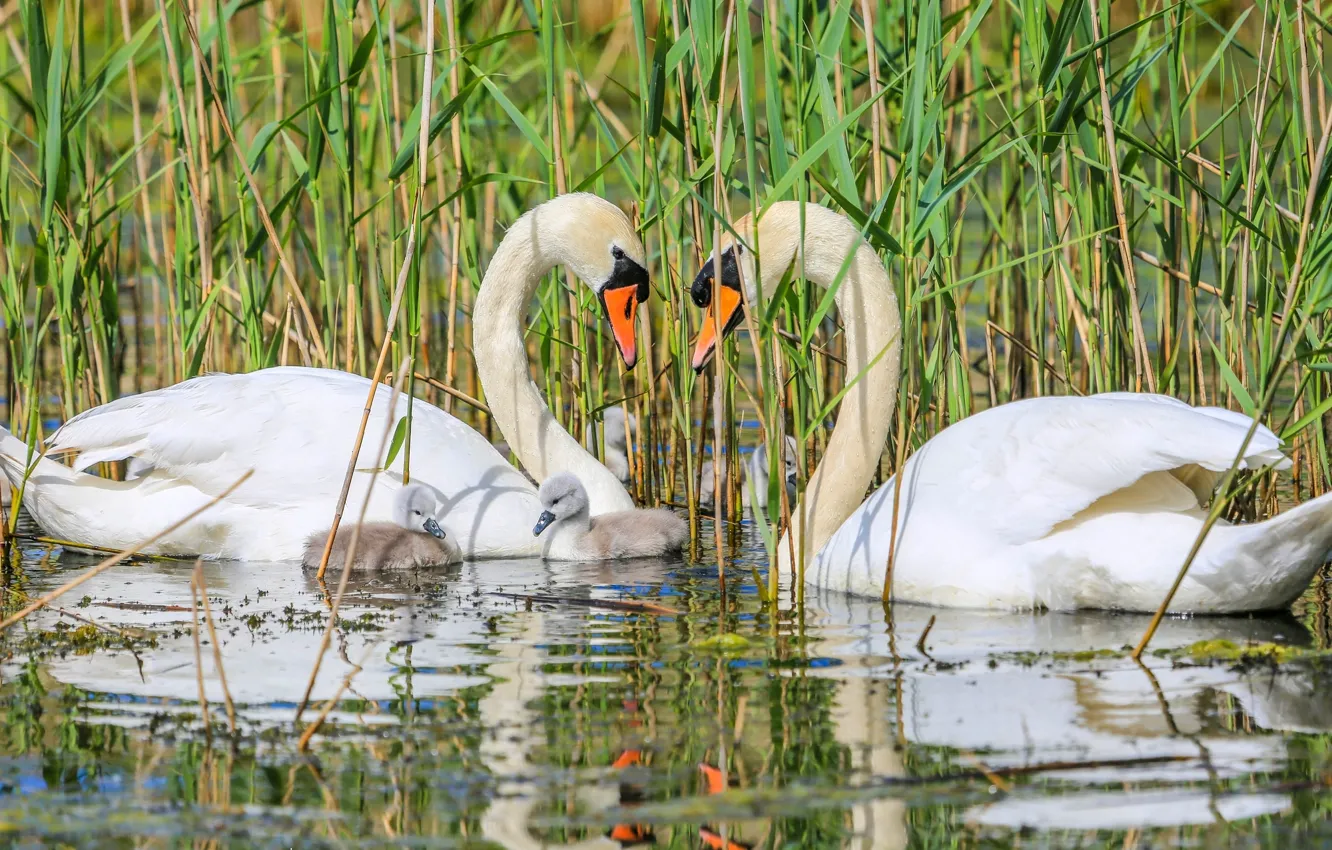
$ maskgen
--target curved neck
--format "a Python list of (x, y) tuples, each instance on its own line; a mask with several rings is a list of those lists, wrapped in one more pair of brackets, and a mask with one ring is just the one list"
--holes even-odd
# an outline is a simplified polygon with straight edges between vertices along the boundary
[(524, 337), (527, 308), (543, 276), (553, 267), (570, 261), (565, 241), (546, 234), (548, 216), (536, 215), (544, 210), (540, 208), (519, 220), (500, 243), (482, 282), (473, 311), (473, 349), (479, 379), (496, 425), (529, 474), (541, 482), (556, 472), (573, 472), (588, 490), (592, 514), (633, 508), (633, 501), (615, 476), (569, 434), (546, 405), (529, 373), (529, 363)]
[(762, 266), (763, 289), (773, 292), (790, 264), (803, 262), (803, 276), (816, 285), (829, 289), (838, 279), (848, 255), (854, 253), (834, 297), (843, 327), (846, 346), (846, 381), (851, 385), (842, 399), (824, 456), (792, 514), (792, 527), (779, 545), (780, 558), (788, 559), (788, 537), (795, 534), (797, 560), (808, 563), (864, 500), (889, 435), (898, 386), (901, 345), (901, 327), (896, 294), (884, 266), (848, 218), (813, 204), (804, 206), (804, 231), (802, 239), (799, 204), (777, 204), (761, 219), (758, 250), (762, 253), (764, 238), (775, 248), (778, 260), (791, 251), (789, 263)]

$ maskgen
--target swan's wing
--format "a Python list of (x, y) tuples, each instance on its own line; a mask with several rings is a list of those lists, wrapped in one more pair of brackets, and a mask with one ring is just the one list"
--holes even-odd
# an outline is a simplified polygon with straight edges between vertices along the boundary
[(241, 433), (252, 446), (262, 446), (262, 435), (269, 434), (281, 403), (273, 397), (270, 382), (243, 375), (205, 375), (166, 388), (119, 399), (84, 412), (68, 421), (47, 440), (47, 453), (77, 452), (73, 467), (83, 470), (101, 462), (135, 457), (152, 466), (171, 470), (209, 464), (236, 450)]
[[(188, 482), (209, 494), (219, 493), (251, 468), (255, 474), (236, 495), (253, 504), (289, 504), (296, 498), (336, 496), (344, 476), (369, 387), (368, 379), (332, 370), (282, 367), (241, 375), (207, 375), (161, 390), (121, 399), (86, 412), (70, 420), (50, 438), (48, 451), (78, 451), (77, 466), (86, 467), (98, 461), (137, 457), (165, 475)], [(512, 486), (527, 492), (531, 488), (480, 434), (440, 409), (417, 399), (413, 409), (413, 476), (434, 473), (425, 481), (451, 495), (462, 488)], [(376, 455), (387, 420), (391, 388), (380, 387), (356, 466), (363, 470), (380, 464)], [(393, 420), (406, 415), (407, 399), (401, 396)], [(393, 469), (401, 470), (403, 454), (399, 453)]]
[[(1045, 398), (1020, 401), (988, 410), (951, 426), (923, 447), (905, 482), (939, 509), (988, 528), (997, 538), (1017, 543), (1043, 537), (1057, 524), (1074, 516), (1097, 500), (1128, 487), (1153, 472), (1169, 472), (1195, 491), (1231, 466), (1252, 420), (1245, 416), (1213, 408), (1194, 408), (1163, 396), (1117, 393), (1081, 398)], [(1288, 465), (1280, 451), (1281, 442), (1269, 429), (1259, 426), (1247, 448), (1240, 468), (1252, 468), (1275, 463)]]
[[(1109, 392), (1091, 396), (1095, 399), (1118, 401), (1138, 401), (1168, 405), (1177, 410), (1189, 411), (1195, 414), (1204, 415), (1239, 427), (1247, 431), (1253, 420), (1244, 413), (1213, 406), (1193, 406), (1167, 395), (1123, 392)], [(1280, 469), (1289, 468), (1290, 463), (1281, 450), (1282, 442), (1269, 428), (1260, 424), (1248, 448), (1246, 456), (1250, 466), (1273, 465)]]

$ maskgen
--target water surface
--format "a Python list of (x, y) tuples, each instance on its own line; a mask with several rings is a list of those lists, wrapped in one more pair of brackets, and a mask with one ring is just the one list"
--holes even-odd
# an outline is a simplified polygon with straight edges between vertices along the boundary
[[(188, 563), (143, 562), (113, 568), (60, 601), (65, 610), (137, 637), (130, 652), (123, 639), (52, 612), (36, 614), (11, 634), (4, 661), (0, 742), (0, 828), (34, 844), (177, 846), (219, 836), (234, 846), (626, 847), (1027, 847), (1314, 846), (1332, 841), (1326, 780), (1332, 770), (1332, 669), (1315, 656), (1286, 663), (1201, 663), (1178, 651), (1205, 639), (1322, 650), (1327, 614), (1314, 590), (1291, 617), (1169, 619), (1142, 666), (1119, 651), (1141, 635), (1146, 617), (1103, 614), (1006, 614), (896, 606), (838, 596), (811, 596), (802, 613), (766, 614), (752, 582), (753, 542), (728, 565), (727, 614), (720, 619), (719, 581), (711, 560), (612, 564), (480, 563), (417, 574), (354, 578), (303, 722), (339, 696), (306, 756), (292, 722), (319, 652), (328, 610), (319, 583), (292, 564), (208, 563), (204, 570), (239, 732), (232, 736), (206, 629), (196, 659)], [(85, 556), (31, 547), (9, 585), (33, 595), (55, 587), (95, 562)], [(579, 601), (643, 600), (676, 613), (625, 611)], [(200, 701), (200, 668), (212, 734), (205, 734)], [(745, 640), (704, 644), (722, 630)], [(511, 595), (561, 598), (531, 603)]]

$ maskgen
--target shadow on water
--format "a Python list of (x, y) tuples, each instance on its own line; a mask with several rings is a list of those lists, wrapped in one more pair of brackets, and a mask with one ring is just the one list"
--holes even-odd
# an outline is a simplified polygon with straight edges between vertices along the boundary
[[(745, 639), (719, 650), (699, 645), (719, 630), (716, 569), (673, 562), (551, 565), (532, 560), (468, 564), (442, 571), (354, 578), (306, 720), (359, 668), (306, 757), (298, 752), (293, 720), (320, 645), (327, 608), (312, 576), (289, 564), (207, 563), (204, 570), (241, 733), (227, 733), (222, 688), (205, 638), (202, 669), (213, 734), (203, 734), (187, 563), (135, 563), (109, 570), (61, 601), (67, 611), (119, 630), (133, 642), (49, 611), (30, 618), (6, 638), (0, 708), (0, 831), (85, 845), (191, 842), (216, 836), (242, 846), (418, 844), (451, 847), (937, 847), (967, 844), (1118, 847), (1227, 843), (1282, 847), (1332, 840), (1326, 779), (1332, 769), (1332, 668), (1319, 658), (1320, 640), (1294, 618), (1170, 619), (1145, 665), (1121, 652), (1141, 634), (1147, 618), (1106, 614), (1009, 614), (896, 607), (891, 626), (878, 602), (814, 595), (802, 613), (765, 614), (751, 578), (752, 542), (731, 574), (726, 630)], [(86, 557), (30, 549), (8, 581), (29, 595), (55, 588), (91, 563)], [(1218, 640), (1306, 649), (1297, 661), (1204, 662), (1183, 650)], [(629, 599), (671, 608), (676, 614), (629, 612), (578, 601)], [(564, 604), (529, 603), (513, 595), (569, 598)]]

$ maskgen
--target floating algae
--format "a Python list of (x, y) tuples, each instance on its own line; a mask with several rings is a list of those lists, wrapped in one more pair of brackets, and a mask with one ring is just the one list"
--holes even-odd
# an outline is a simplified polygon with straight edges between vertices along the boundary
[(1295, 660), (1309, 657), (1319, 654), (1297, 647), (1267, 642), (1248, 643), (1241, 645), (1227, 639), (1212, 639), (1198, 641), (1184, 648), (1181, 654), (1196, 662), (1202, 663), (1219, 662), (1265, 662), (1279, 665)]

